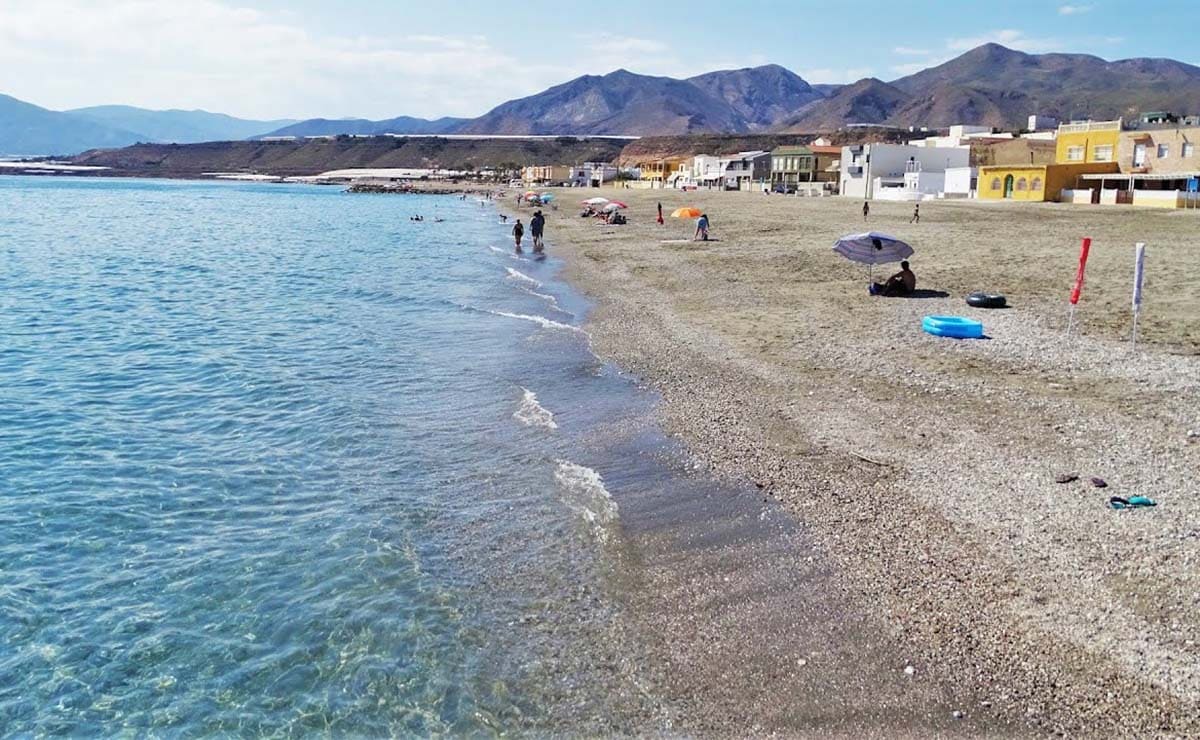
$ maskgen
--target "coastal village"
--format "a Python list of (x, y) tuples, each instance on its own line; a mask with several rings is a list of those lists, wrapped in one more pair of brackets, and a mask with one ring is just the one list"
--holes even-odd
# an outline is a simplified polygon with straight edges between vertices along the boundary
[(1200, 116), (1179, 116), (1166, 112), (1151, 112), (1132, 120), (1060, 122), (1043, 116), (1030, 115), (1027, 130), (1001, 133), (988, 126), (953, 125), (942, 135), (929, 135), (928, 130), (908, 132), (914, 136), (903, 143), (876, 142), (835, 147), (829, 137), (817, 137), (807, 144), (781, 146), (768, 151), (747, 151), (650, 158), (623, 158), (620, 163), (551, 164), (523, 167), (521, 180), (525, 186), (613, 187), (658, 189), (756, 191), (810, 197), (840, 195), (869, 200), (906, 201), (965, 199), (1124, 205), (1165, 208), (1200, 208)]

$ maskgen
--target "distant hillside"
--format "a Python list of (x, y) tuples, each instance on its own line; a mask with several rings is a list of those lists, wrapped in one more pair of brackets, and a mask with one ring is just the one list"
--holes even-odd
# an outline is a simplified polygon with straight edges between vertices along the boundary
[(121, 149), (88, 151), (71, 159), (74, 164), (103, 166), (113, 168), (108, 174), (188, 178), (201, 176), (207, 172), (236, 172), (291, 176), (315, 175), (329, 170), (355, 168), (434, 168), (463, 169), (498, 166), (595, 161), (615, 161), (624, 142), (618, 140), (562, 138), (542, 140), (451, 140), (435, 137), (403, 138), (382, 137), (315, 139), (292, 141), (246, 141), (202, 143), (186, 145), (142, 144)]
[(1167, 59), (1134, 59), (1109, 62), (1094, 56), (1075, 54), (1028, 54), (987, 43), (945, 63), (888, 83), (872, 78), (841, 89), (787, 121), (779, 128), (786, 131), (820, 131), (851, 123), (876, 123), (897, 126), (944, 127), (959, 123), (986, 125), (1003, 128), (1021, 128), (1031, 113), (1055, 116), (1062, 120), (1130, 118), (1145, 110), (1167, 110), (1190, 113), (1200, 112), (1200, 68)]
[(747, 131), (750, 125), (732, 106), (716, 98), (690, 82), (663, 77), (652, 77), (619, 70), (603, 76), (584, 76), (535, 95), (506, 103), (464, 126), (461, 133), (524, 134), (610, 134), (643, 135), (705, 131)]
[(883, 123), (890, 120), (897, 109), (908, 102), (911, 98), (906, 93), (875, 78), (869, 78), (840, 88), (830, 97), (806, 109), (796, 116), (783, 122), (782, 130), (792, 132), (815, 132), (835, 130), (848, 124)]
[(470, 119), (445, 117), (433, 120), (402, 116), (397, 118), (375, 121), (364, 119), (311, 119), (297, 122), (268, 132), (267, 136), (324, 136), (346, 134), (359, 135), (406, 134), (452, 134)]
[(778, 65), (767, 65), (754, 68), (713, 72), (691, 78), (687, 81), (732, 107), (752, 129), (766, 129), (779, 123), (812, 102), (821, 100), (826, 96), (815, 89), (799, 76)]
[(15, 155), (43, 155), (70, 154), (94, 147), (123, 147), (145, 138), (136, 133), (66, 113), (53, 111), (0, 94), (0, 154)]
[(90, 120), (104, 125), (135, 132), (142, 141), (170, 143), (188, 143), (244, 139), (264, 133), (290, 124), (292, 120), (275, 120), (265, 121), (241, 119), (226, 115), (199, 110), (151, 110), (121, 105), (107, 105), (69, 110), (65, 113)]

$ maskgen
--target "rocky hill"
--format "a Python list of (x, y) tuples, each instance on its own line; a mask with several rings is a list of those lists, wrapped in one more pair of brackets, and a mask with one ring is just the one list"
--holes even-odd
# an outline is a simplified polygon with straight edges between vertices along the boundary
[(293, 176), (313, 175), (332, 170), (354, 168), (440, 168), (464, 170), (490, 166), (518, 166), (554, 162), (615, 161), (625, 141), (609, 139), (580, 139), (568, 137), (539, 140), (450, 140), (438, 137), (401, 138), (381, 137), (346, 137), (292, 141), (252, 141), (216, 142), (184, 145), (140, 144), (120, 149), (89, 151), (72, 158), (74, 164), (110, 167), (106, 174), (154, 177), (196, 178), (210, 172), (230, 172)]

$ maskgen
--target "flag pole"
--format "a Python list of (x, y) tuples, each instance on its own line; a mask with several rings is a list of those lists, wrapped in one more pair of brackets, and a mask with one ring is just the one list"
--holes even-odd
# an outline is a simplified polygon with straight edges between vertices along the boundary
[(1133, 316), (1132, 339), (1132, 349), (1136, 352), (1141, 309), (1144, 272), (1145, 242), (1137, 242), (1135, 247), (1134, 283), (1132, 300)]
[(1076, 308), (1079, 301), (1084, 283), (1085, 269), (1092, 241), (1090, 237), (1082, 238), (1078, 269), (1070, 298), (1070, 306), (1067, 333), (1067, 338), (1070, 339), (1075, 328)]

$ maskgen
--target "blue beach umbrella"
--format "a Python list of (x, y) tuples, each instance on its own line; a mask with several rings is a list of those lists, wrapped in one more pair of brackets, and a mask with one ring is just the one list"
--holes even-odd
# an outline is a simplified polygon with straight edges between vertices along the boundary
[(914, 249), (905, 242), (895, 237), (877, 232), (869, 232), (844, 236), (836, 241), (832, 250), (852, 261), (868, 265), (873, 275), (873, 265), (897, 262), (907, 259), (914, 253)]

